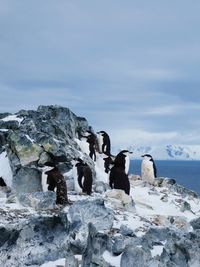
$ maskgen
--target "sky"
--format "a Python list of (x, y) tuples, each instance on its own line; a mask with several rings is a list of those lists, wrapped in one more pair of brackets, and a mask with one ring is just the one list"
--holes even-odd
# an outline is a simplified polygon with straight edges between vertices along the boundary
[(124, 1), (114, 0), (50, 0), (46, 1), (36, 0), (0, 0), (0, 112), (15, 112), (21, 109), (36, 109), (40, 105), (60, 105), (70, 108), (76, 115), (85, 117), (96, 131), (105, 130), (111, 136), (111, 141), (114, 146), (145, 145), (152, 146), (172, 144), (200, 145), (200, 77), (199, 73), (200, 65), (200, 0), (174, 0), (165, 1), (155, 0), (128, 0)]

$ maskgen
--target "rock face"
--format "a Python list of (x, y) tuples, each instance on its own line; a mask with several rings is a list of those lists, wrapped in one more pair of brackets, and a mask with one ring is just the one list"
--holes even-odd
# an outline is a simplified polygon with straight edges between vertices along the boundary
[[(89, 129), (88, 123), (85, 118), (78, 117), (67, 108), (56, 106), (39, 106), (37, 111), (29, 110), (30, 111), (22, 110), (14, 115), (6, 113), (0, 114), (0, 153), (4, 150), (6, 150), (13, 173), (13, 177), (12, 186), (17, 194), (34, 192), (43, 190), (41, 182), (42, 173), (40, 169), (46, 161), (50, 160), (49, 155), (53, 155), (54, 159), (60, 162), (59, 167), (62, 173), (68, 171), (71, 167), (71, 162), (72, 158), (81, 156), (80, 149), (74, 139), (79, 137), (85, 131)], [(86, 160), (91, 166), (94, 175), (95, 175), (93, 163), (87, 155), (85, 155)]]

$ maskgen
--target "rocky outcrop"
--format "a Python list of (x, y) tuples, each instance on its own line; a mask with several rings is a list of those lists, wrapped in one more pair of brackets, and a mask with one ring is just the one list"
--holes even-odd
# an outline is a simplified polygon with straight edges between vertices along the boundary
[[(59, 163), (58, 167), (62, 173), (67, 172), (72, 167), (71, 162), (72, 158), (79, 157), (83, 154), (75, 141), (75, 138), (79, 138), (83, 132), (89, 129), (88, 122), (83, 117), (78, 117), (67, 108), (56, 106), (39, 106), (36, 111), (30, 110), (22, 110), (13, 115), (5, 113), (0, 114), (0, 153), (4, 150), (6, 150), (7, 154), (13, 174), (12, 186), (17, 194), (34, 192), (42, 190), (41, 179), (41, 169), (46, 161), (50, 161), (51, 157)], [(91, 168), (95, 178), (94, 164), (90, 158), (86, 155), (83, 156)]]

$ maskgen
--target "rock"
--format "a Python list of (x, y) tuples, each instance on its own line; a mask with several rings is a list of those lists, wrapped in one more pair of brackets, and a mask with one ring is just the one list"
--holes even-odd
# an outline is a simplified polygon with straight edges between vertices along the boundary
[(24, 206), (26, 207), (28, 206), (33, 208), (36, 210), (43, 210), (54, 209), (56, 204), (56, 193), (51, 191), (46, 191), (48, 192), (36, 192), (32, 193), (20, 194), (19, 199), (20, 203)]
[(88, 232), (87, 247), (84, 253), (83, 252), (82, 267), (92, 267), (96, 266), (103, 267), (109, 267), (109, 266), (102, 257), (103, 254), (106, 249), (107, 251), (109, 241), (109, 237), (105, 234), (97, 232), (96, 228), (92, 225), (94, 224), (89, 223), (88, 228)]
[(14, 133), (14, 132), (9, 136), (9, 140), (12, 151), (14, 151), (19, 159), (22, 166), (25, 166), (31, 163), (31, 162), (35, 162), (39, 160), (40, 155), (42, 152), (43, 151), (41, 147), (38, 145), (32, 142), (27, 134), (21, 133)]
[(98, 231), (104, 230), (108, 230), (112, 227), (114, 218), (112, 210), (106, 208), (102, 199), (96, 199), (92, 201), (86, 200), (78, 201), (71, 206), (69, 210), (69, 218), (72, 224), (79, 221), (81, 222), (81, 226), (87, 227), (88, 223), (92, 223)]
[(196, 219), (194, 219), (191, 221), (190, 222), (190, 223), (194, 230), (199, 229), (200, 229), (200, 217)]
[(96, 181), (93, 187), (94, 192), (102, 194), (108, 190), (109, 190), (111, 189), (109, 185), (108, 184), (101, 181)]
[(40, 191), (42, 191), (41, 178), (41, 171), (35, 168), (26, 167), (22, 167), (13, 178), (13, 186), (16, 191), (17, 195), (21, 194), (22, 193), (30, 193)]
[(125, 250), (126, 244), (125, 244), (123, 236), (116, 236), (112, 238), (112, 253), (117, 256), (119, 255)]
[(6, 121), (0, 120), (0, 129), (4, 129), (15, 130), (19, 129), (19, 122), (17, 121)]
[(162, 183), (162, 187), (170, 187), (175, 184), (176, 184), (176, 180), (174, 179), (166, 178), (164, 179), (163, 179)]
[(191, 207), (189, 203), (186, 201), (184, 201), (181, 205), (180, 210), (181, 212), (190, 211), (191, 211)]
[(168, 202), (168, 196), (169, 195), (165, 194), (160, 198), (162, 200), (160, 201), (167, 202)]
[(125, 225), (121, 225), (120, 229), (120, 233), (124, 236), (135, 237), (137, 236), (135, 235), (133, 230), (129, 228)]
[(131, 246), (126, 248), (124, 253), (122, 254), (120, 266), (127, 267), (149, 267), (149, 263), (151, 259), (151, 255), (150, 250), (145, 250), (141, 247), (133, 247)]
[(109, 205), (111, 204), (113, 209), (122, 208), (131, 211), (131, 210), (134, 211), (135, 209), (135, 205), (133, 200), (131, 196), (127, 195), (123, 190), (112, 189), (114, 190), (107, 191), (105, 194), (105, 199), (108, 203), (109, 201)]
[(78, 261), (72, 253), (69, 253), (66, 258), (65, 261), (65, 267), (79, 267)]
[(19, 231), (14, 229), (4, 228), (6, 227), (0, 227), (0, 247), (2, 247), (6, 242), (8, 246), (10, 246), (15, 245), (17, 240), (19, 236)]
[(186, 218), (182, 216), (183, 217), (179, 216), (169, 216), (168, 219), (170, 221), (171, 225), (176, 227), (177, 228), (185, 231), (189, 231), (190, 229), (190, 224), (188, 223)]

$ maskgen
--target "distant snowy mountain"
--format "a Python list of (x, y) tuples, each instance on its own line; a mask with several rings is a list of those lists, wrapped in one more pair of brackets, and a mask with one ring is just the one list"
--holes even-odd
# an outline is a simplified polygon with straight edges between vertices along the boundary
[[(168, 160), (200, 160), (200, 145), (168, 145), (166, 146), (131, 146), (127, 147), (128, 150), (133, 152), (133, 158), (136, 159), (141, 159), (141, 155), (146, 154), (151, 154), (155, 159)], [(122, 149), (114, 149), (113, 151), (116, 153)]]

